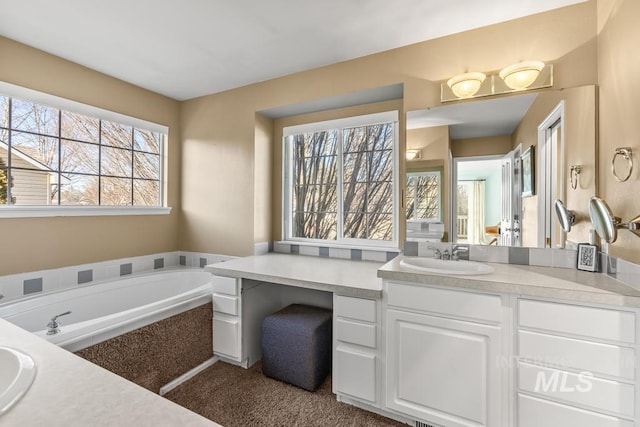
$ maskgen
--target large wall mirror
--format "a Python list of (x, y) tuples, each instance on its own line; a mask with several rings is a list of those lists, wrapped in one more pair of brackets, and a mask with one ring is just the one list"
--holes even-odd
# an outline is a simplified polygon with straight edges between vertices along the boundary
[[(585, 86), (568, 89), (544, 91), (455, 103), (407, 113), (407, 148), (421, 151), (421, 159), (417, 161), (406, 160), (407, 182), (407, 240), (441, 240), (459, 243), (490, 245), (562, 248), (589, 240), (588, 204), (590, 197), (597, 193), (596, 146), (596, 86)], [(576, 214), (576, 221), (569, 232), (562, 231), (553, 203), (559, 199)], [(440, 172), (438, 186), (434, 185), (435, 170)]]

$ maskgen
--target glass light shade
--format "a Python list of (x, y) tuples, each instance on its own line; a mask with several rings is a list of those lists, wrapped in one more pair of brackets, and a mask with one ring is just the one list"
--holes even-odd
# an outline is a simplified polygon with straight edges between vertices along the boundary
[(447, 81), (447, 84), (455, 95), (459, 98), (467, 98), (471, 97), (477, 93), (486, 77), (485, 74), (478, 72), (471, 72), (458, 75), (453, 77)]
[(417, 149), (408, 149), (406, 152), (406, 160), (408, 160), (408, 161), (421, 159), (421, 150)]
[(516, 90), (522, 90), (528, 88), (538, 77), (545, 64), (540, 61), (528, 61), (511, 65), (506, 67), (500, 71), (499, 76), (509, 88)]

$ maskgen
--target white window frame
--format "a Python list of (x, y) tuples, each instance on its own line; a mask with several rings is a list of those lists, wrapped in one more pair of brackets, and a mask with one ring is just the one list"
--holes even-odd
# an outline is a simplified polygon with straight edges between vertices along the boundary
[(153, 132), (157, 132), (165, 135), (159, 151), (160, 159), (159, 194), (161, 201), (161, 206), (94, 206), (54, 205), (41, 206), (37, 205), (0, 205), (0, 218), (43, 217), (78, 216), (146, 215), (162, 215), (169, 214), (173, 208), (166, 205), (165, 189), (166, 185), (165, 178), (165, 166), (166, 138), (170, 129), (166, 126), (107, 110), (85, 104), (49, 94), (0, 81), (0, 94), (14, 98), (18, 98), (66, 111), (85, 115), (102, 120), (114, 122)]
[(411, 177), (428, 176), (433, 176), (437, 177), (438, 201), (438, 207), (437, 218), (431, 219), (416, 218), (415, 216), (417, 213), (417, 205), (416, 207), (417, 198), (414, 197), (414, 212), (413, 210), (414, 217), (406, 219), (409, 220), (427, 222), (433, 222), (438, 223), (443, 221), (442, 218), (442, 173), (437, 170), (436, 171), (414, 172), (409, 172), (406, 174), (407, 178)]
[[(283, 218), (282, 227), (283, 233), (282, 237), (283, 241), (327, 247), (350, 247), (375, 248), (397, 250), (398, 245), (399, 227), (399, 157), (398, 153), (399, 141), (398, 110), (385, 112), (286, 127), (283, 130), (283, 180), (282, 197)], [(392, 206), (392, 240), (387, 241), (347, 238), (343, 237), (343, 196), (342, 192), (343, 174), (343, 150), (342, 130), (346, 128), (369, 126), (384, 123), (393, 123), (394, 139), (391, 152), (392, 160)], [(337, 190), (337, 239), (333, 240), (293, 237), (292, 212), (293, 198), (291, 189), (293, 184), (293, 155), (292, 144), (288, 142), (288, 137), (298, 134), (326, 131), (338, 129), (337, 152), (338, 177)]]

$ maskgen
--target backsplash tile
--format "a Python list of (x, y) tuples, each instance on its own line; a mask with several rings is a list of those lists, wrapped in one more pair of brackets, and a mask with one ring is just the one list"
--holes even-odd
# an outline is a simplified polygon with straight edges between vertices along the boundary
[(329, 248), (327, 247), (320, 247), (319, 250), (319, 256), (324, 257), (329, 257)]
[(119, 269), (119, 275), (122, 276), (128, 275), (132, 274), (132, 263), (127, 263), (123, 264), (120, 264)]
[(552, 254), (549, 249), (539, 248), (529, 248), (529, 265), (536, 266), (551, 267), (552, 263)]
[(319, 256), (320, 254), (319, 252), (320, 248), (315, 246), (299, 246), (299, 253), (300, 255), (311, 256)]
[(23, 294), (25, 295), (42, 292), (43, 288), (43, 280), (40, 276), (40, 278), (27, 279), (23, 280)]
[(157, 269), (164, 268), (164, 258), (158, 258), (154, 259), (154, 269)]
[(350, 259), (356, 261), (361, 261), (362, 259), (362, 250), (358, 249), (351, 249), (350, 255)]
[(509, 255), (508, 256), (508, 260), (509, 264), (525, 265), (529, 265), (530, 261), (530, 254), (528, 248), (516, 247), (510, 247), (508, 251)]
[(180, 255), (179, 258), (179, 265), (184, 266), (188, 265), (187, 264), (187, 257), (184, 255)]
[(300, 246), (296, 244), (291, 244), (290, 247), (290, 253), (293, 254), (300, 254)]
[(403, 252), (405, 256), (417, 256), (419, 255), (418, 250), (418, 242), (407, 241), (404, 245), (404, 249)]
[(205, 257), (200, 257), (199, 260), (199, 264), (200, 268), (203, 268), (209, 263), (207, 258)]
[(91, 269), (87, 270), (82, 270), (77, 272), (77, 284), (82, 284), (87, 283), (93, 281), (93, 271), (94, 270)]

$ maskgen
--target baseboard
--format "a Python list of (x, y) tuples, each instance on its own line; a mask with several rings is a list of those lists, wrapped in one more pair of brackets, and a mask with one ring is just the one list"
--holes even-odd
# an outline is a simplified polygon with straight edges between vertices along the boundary
[(204, 370), (216, 363), (220, 358), (214, 355), (213, 357), (180, 376), (171, 381), (160, 388), (159, 394), (163, 396), (170, 391), (188, 380), (192, 378)]

